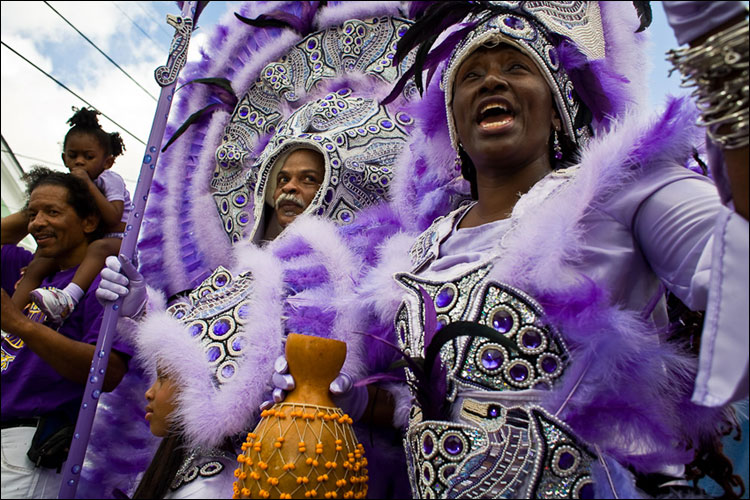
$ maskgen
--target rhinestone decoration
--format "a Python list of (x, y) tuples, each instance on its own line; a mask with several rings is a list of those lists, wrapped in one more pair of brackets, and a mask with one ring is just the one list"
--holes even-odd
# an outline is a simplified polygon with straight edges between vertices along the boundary
[[(387, 16), (364, 20), (349, 20), (341, 25), (307, 35), (279, 59), (262, 68), (258, 77), (241, 96), (215, 154), (216, 166), (211, 182), (211, 190), (229, 240), (233, 243), (256, 235), (262, 211), (268, 172), (273, 165), (268, 156), (277, 155), (292, 140), (305, 139), (326, 158), (326, 180), (310, 207), (309, 212), (327, 216), (341, 223), (351, 223), (359, 210), (383, 198), (390, 187), (395, 160), (404, 145), (408, 127), (414, 120), (404, 112), (392, 116), (373, 99), (357, 101), (340, 91), (315, 102), (304, 102), (301, 96), (312, 96), (327, 81), (349, 73), (364, 74), (386, 85), (396, 82), (411, 64), (413, 54), (396, 67), (393, 62), (397, 42), (412, 21)], [(255, 149), (261, 137), (273, 136), (263, 151)], [(338, 199), (344, 200), (349, 209), (334, 210)], [(411, 90), (405, 88), (404, 97), (410, 98)], [(238, 196), (244, 197), (244, 202), (238, 204)], [(370, 113), (374, 105), (379, 113)], [(297, 110), (289, 116), (290, 109)]]
[(249, 300), (252, 290), (253, 276), (248, 272), (235, 277), (226, 269), (220, 266), (187, 296), (185, 301), (178, 302), (167, 308), (167, 313), (184, 324), (190, 336), (200, 342), (206, 355), (207, 360), (213, 368), (214, 382), (220, 384), (232, 378), (236, 372), (238, 365), (236, 360), (242, 353), (243, 340), (241, 334), (240, 327), (249, 316)]
[(215, 476), (221, 473), (227, 465), (233, 461), (236, 457), (228, 455), (228, 453), (219, 449), (208, 449), (200, 447), (196, 447), (191, 449), (177, 471), (173, 480), (170, 486), (170, 491), (175, 491), (199, 477), (205, 478)]
[[(567, 349), (561, 336), (542, 321), (543, 313), (540, 306), (524, 292), (507, 285), (483, 282), (491, 267), (482, 266), (449, 283), (436, 283), (408, 274), (397, 274), (396, 279), (410, 291), (412, 299), (420, 305), (413, 311), (406, 301), (403, 305), (396, 325), (402, 348), (407, 348), (413, 353), (423, 353), (422, 315), (424, 310), (419, 287), (423, 288), (433, 300), (436, 311), (440, 312), (439, 323), (448, 324), (455, 321), (474, 321), (494, 329), (513, 341), (519, 349), (511, 351), (482, 337), (460, 336), (441, 347), (440, 357), (448, 373), (448, 399), (453, 402), (459, 387), (490, 390), (516, 390), (534, 387), (550, 387), (562, 376), (568, 355)], [(407, 368), (407, 381), (414, 381)]]
[[(533, 405), (506, 407), (465, 399), (461, 411), (461, 420), (471, 423), (434, 421), (410, 422), (405, 441), (410, 479), (415, 497), (454, 498), (586, 498), (594, 492), (590, 469), (594, 456), (575, 440), (567, 427), (541, 408)], [(436, 436), (440, 444), (440, 454), (433, 447), (427, 454), (424, 446), (428, 435), (433, 444)]]

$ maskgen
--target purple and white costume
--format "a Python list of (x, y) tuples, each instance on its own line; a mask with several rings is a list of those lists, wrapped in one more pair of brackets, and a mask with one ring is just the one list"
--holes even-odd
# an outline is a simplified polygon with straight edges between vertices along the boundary
[[(685, 168), (691, 149), (702, 141), (702, 133), (692, 125), (698, 116), (689, 100), (672, 100), (662, 115), (648, 119), (633, 103), (632, 66), (611, 64), (624, 54), (625, 34), (615, 35), (616, 27), (630, 24), (629, 37), (636, 29), (622, 4), (493, 2), (493, 14), (462, 22), (463, 33), (442, 76), (446, 107), (450, 112), (451, 77), (461, 60), (479, 46), (510, 43), (536, 58), (553, 91), (567, 135), (582, 147), (576, 165), (547, 175), (519, 199), (509, 219), (469, 229), (456, 229), (466, 206), (438, 220), (410, 246), (409, 258), (394, 262), (407, 248), (404, 238), (394, 237), (382, 248), (382, 270), (375, 269), (364, 282), (363, 297), (383, 320), (391, 313), (400, 346), (408, 356), (424, 359), (442, 329), (467, 321), (501, 334), (503, 341), (467, 334), (451, 337), (440, 349), (436, 378), (420, 381), (420, 374), (407, 368), (407, 378), (414, 397), (402, 399), (400, 407), (410, 411), (405, 443), (413, 495), (422, 498), (582, 498), (641, 497), (628, 466), (641, 475), (656, 472), (677, 476), (701, 440), (717, 437), (725, 403), (746, 395), (748, 314), (726, 312), (747, 310), (748, 266), (748, 222), (723, 205), (713, 184)], [(712, 385), (701, 384), (697, 359), (674, 341), (669, 341), (665, 289), (670, 290), (693, 309), (707, 309), (701, 364), (711, 364), (711, 351), (736, 349), (721, 355), (721, 373), (711, 373)], [(543, 30), (567, 31), (575, 43), (596, 45), (577, 60), (541, 37)], [(575, 116), (573, 84), (595, 116), (595, 138), (569, 126)], [(448, 406), (447, 410), (418, 395), (426, 383)], [(452, 150), (457, 151), (457, 139), (450, 115), (447, 120)], [(596, 31), (604, 26), (604, 46), (597, 46)], [(597, 86), (610, 102), (587, 93)], [(614, 107), (601, 114), (601, 103)], [(638, 53), (631, 42), (630, 58)], [(394, 272), (395, 284), (386, 280)]]
[(93, 182), (104, 195), (107, 200), (111, 202), (116, 201), (122, 201), (124, 206), (121, 222), (127, 222), (129, 215), (132, 210), (132, 204), (129, 192), (122, 177), (118, 174), (109, 169), (102, 172)]

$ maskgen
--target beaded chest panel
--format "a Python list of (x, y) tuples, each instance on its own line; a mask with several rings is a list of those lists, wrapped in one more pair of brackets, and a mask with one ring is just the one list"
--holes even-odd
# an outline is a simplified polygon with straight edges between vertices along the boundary
[(541, 408), (533, 406), (507, 407), (465, 399), (462, 406), (461, 416), (477, 425), (448, 422), (426, 421), (409, 427), (406, 442), (410, 478), (415, 498), (595, 498), (590, 466), (595, 457), (573, 437), (566, 427)]
[[(441, 347), (440, 355), (447, 377), (447, 400), (461, 408), (453, 410), (454, 421), (425, 421), (418, 403), (412, 407), (406, 441), (413, 492), (419, 498), (592, 498), (594, 493), (589, 466), (595, 457), (574, 436), (565, 424), (538, 405), (539, 390), (551, 389), (564, 372), (569, 354), (563, 339), (550, 325), (545, 324), (543, 309), (534, 299), (514, 287), (487, 280), (492, 265), (487, 263), (446, 282), (435, 282), (409, 274), (399, 274), (395, 277), (409, 292), (397, 315), (396, 328), (401, 346), (409, 356), (424, 357), (424, 325), (428, 322), (426, 316), (435, 308), (437, 329), (459, 320), (480, 323), (504, 335), (513, 344), (503, 345), (482, 337), (458, 336)], [(414, 389), (415, 375), (407, 369), (407, 382)], [(527, 393), (514, 394), (528, 389), (535, 389)], [(432, 300), (430, 307), (426, 307), (425, 300)]]
[(492, 266), (486, 265), (448, 282), (434, 282), (406, 274), (397, 275), (397, 280), (411, 292), (412, 299), (401, 306), (396, 321), (396, 329), (402, 347), (412, 355), (424, 356), (423, 331), (425, 308), (420, 288), (424, 289), (433, 301), (437, 317), (438, 328), (455, 321), (468, 321), (480, 323), (494, 329), (513, 341), (517, 349), (511, 349), (483, 338), (460, 336), (441, 347), (441, 358), (448, 373), (448, 398), (452, 403), (459, 389), (471, 389), (506, 391), (515, 391), (528, 388), (550, 388), (563, 373), (568, 354), (563, 339), (548, 325), (544, 325), (542, 308), (524, 292), (504, 284), (484, 281)]

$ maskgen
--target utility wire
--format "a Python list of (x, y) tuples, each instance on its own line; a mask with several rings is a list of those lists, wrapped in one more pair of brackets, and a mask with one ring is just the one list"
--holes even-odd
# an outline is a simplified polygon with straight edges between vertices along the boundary
[[(96, 109), (96, 107), (91, 104), (52, 76), (12, 48), (4, 42), (0, 40), (0, 44), (6, 47), (18, 56), (49, 78), (92, 108)], [(145, 146), (145, 142), (123, 127), (111, 118), (102, 112), (102, 115), (108, 119), (114, 124), (139, 142)]]
[(58, 167), (67, 168), (63, 164), (50, 161), (13, 152), (13, 151), (2, 149), (2, 152), (6, 152), (11, 154), (15, 156), (31, 160), (46, 163)]
[(124, 74), (155, 101), (158, 99), (154, 96), (146, 89), (142, 86), (129, 74), (120, 66), (87, 37), (79, 30), (69, 21), (53, 7), (46, 1), (43, 2), (71, 27), (81, 36)]
[[(46, 163), (63, 169), (68, 169), (63, 164), (50, 161), (14, 152), (6, 149), (2, 149), (2, 153), (3, 152), (9, 153), (15, 156), (35, 161)], [(137, 181), (133, 179), (123, 177), (123, 181), (129, 182), (135, 185)]]
[(129, 20), (130, 20), (133, 25), (148, 38), (149, 38), (158, 48), (161, 44), (152, 38), (145, 30), (141, 28), (139, 24), (134, 21), (121, 7), (117, 5), (117, 3), (113, 1), (112, 4)]
[(128, 2), (131, 4), (137, 5), (146, 15), (147, 19), (157, 26), (163, 34), (165, 34), (171, 42), (174, 33), (167, 28), (166, 23), (159, 23), (153, 19), (153, 14), (147, 11), (141, 4), (141, 2)]

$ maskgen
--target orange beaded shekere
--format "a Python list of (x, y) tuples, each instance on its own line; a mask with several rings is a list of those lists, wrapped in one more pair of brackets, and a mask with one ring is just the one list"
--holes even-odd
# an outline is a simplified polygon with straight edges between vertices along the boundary
[(238, 458), (239, 466), (235, 472), (236, 480), (233, 489), (233, 498), (331, 498), (357, 499), (366, 498), (368, 477), (367, 462), (363, 445), (357, 442), (351, 427), (352, 419), (337, 408), (315, 406), (296, 403), (291, 404), (281, 403), (261, 413), (261, 421), (254, 432), (249, 433)]

